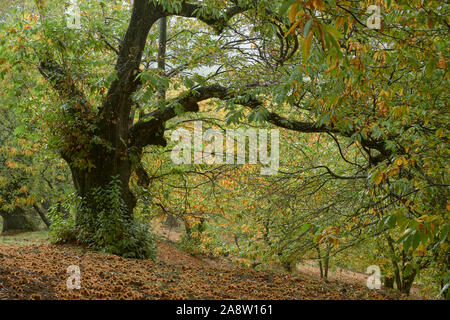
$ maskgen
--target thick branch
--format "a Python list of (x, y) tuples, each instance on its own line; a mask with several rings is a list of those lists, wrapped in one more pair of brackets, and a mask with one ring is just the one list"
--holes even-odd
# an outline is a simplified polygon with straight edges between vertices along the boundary
[(152, 25), (160, 18), (173, 15), (196, 18), (214, 27), (221, 32), (229, 19), (235, 15), (248, 10), (248, 8), (237, 6), (226, 9), (224, 13), (218, 18), (207, 14), (198, 14), (198, 10), (203, 9), (202, 5), (183, 2), (180, 12), (170, 12), (164, 9), (161, 5), (155, 6), (152, 1), (143, 0), (134, 1), (132, 14), (128, 29), (121, 46), (115, 69), (117, 73), (117, 79), (112, 83), (102, 108), (103, 115), (108, 122), (124, 121), (123, 127), (127, 127), (128, 117), (132, 105), (131, 96), (134, 91), (135, 92), (138, 86), (136, 79), (139, 73), (139, 67), (149, 31)]
[[(141, 148), (147, 145), (157, 144), (152, 140), (156, 137), (160, 137), (164, 130), (164, 123), (170, 119), (176, 116), (175, 105), (178, 104), (186, 111), (195, 112), (199, 111), (198, 102), (212, 98), (224, 100), (234, 99), (234, 104), (239, 104), (252, 109), (262, 106), (262, 102), (256, 97), (242, 99), (236, 98), (232, 90), (219, 85), (213, 85), (202, 87), (195, 90), (178, 99), (164, 109), (157, 110), (149, 114), (144, 118), (152, 117), (151, 121), (139, 121), (132, 129), (132, 133), (131, 146), (135, 146)], [(278, 127), (294, 131), (305, 133), (335, 133), (345, 137), (350, 137), (357, 132), (343, 132), (334, 127), (323, 125), (318, 125), (317, 123), (291, 120), (281, 116), (271, 111), (267, 116), (266, 121)], [(390, 156), (390, 152), (386, 150), (384, 142), (367, 139), (362, 139), (361, 144), (368, 148), (378, 150), (381, 154), (375, 159), (379, 162)]]
[(250, 8), (246, 6), (241, 6), (237, 5), (226, 9), (220, 17), (216, 17), (208, 14), (204, 14), (200, 11), (203, 7), (198, 4), (187, 3), (183, 3), (180, 11), (176, 13), (170, 13), (166, 11), (165, 14), (169, 16), (170, 15), (174, 15), (191, 18), (197, 18), (207, 24), (215, 28), (217, 33), (221, 33), (224, 29), (231, 18), (236, 15), (246, 11)]
[[(117, 78), (111, 85), (108, 91), (106, 98), (100, 111), (100, 118), (103, 119), (102, 131), (108, 134), (107, 140), (112, 140), (121, 138), (126, 138), (126, 133), (128, 129), (129, 116), (132, 104), (131, 95), (136, 91), (138, 84), (137, 77), (139, 73), (139, 68), (146, 43), (147, 37), (151, 27), (162, 15), (161, 11), (150, 1), (146, 0), (135, 0), (133, 6), (131, 18), (128, 28), (121, 46), (115, 68), (117, 74)], [(118, 121), (119, 133), (117, 134), (116, 130)]]
[[(169, 102), (166, 108), (156, 110), (144, 116), (142, 120), (135, 124), (130, 131), (130, 146), (140, 148), (142, 148), (148, 145), (160, 145), (165, 146), (166, 142), (163, 136), (165, 128), (164, 126), (165, 122), (173, 118), (177, 115), (175, 111), (176, 107), (180, 107), (187, 112), (199, 112), (199, 107), (198, 102), (212, 98), (217, 98), (225, 100), (228, 96), (228, 90), (222, 86), (214, 85), (202, 87), (188, 93), (183, 96)], [(152, 119), (146, 121), (144, 120), (150, 118)]]

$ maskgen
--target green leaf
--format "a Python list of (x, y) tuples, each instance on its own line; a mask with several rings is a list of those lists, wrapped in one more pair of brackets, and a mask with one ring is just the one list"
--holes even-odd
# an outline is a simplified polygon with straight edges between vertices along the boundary
[(392, 216), (388, 216), (388, 218), (385, 222), (385, 226), (386, 226), (390, 229), (394, 228), (396, 224), (397, 216), (398, 215), (390, 215)]
[(313, 23), (313, 19), (311, 19), (305, 24), (304, 29), (304, 36), (305, 38), (310, 34), (308, 33), (312, 30), (311, 29)]
[(412, 247), (413, 251), (415, 251), (420, 243), (421, 241), (421, 233), (417, 231), (414, 231), (414, 233), (412, 241)]

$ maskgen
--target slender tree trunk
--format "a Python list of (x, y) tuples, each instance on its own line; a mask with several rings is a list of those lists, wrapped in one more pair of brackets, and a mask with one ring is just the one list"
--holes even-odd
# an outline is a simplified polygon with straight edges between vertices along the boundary
[(184, 225), (185, 227), (185, 231), (187, 239), (190, 240), (191, 238), (191, 229), (190, 224), (186, 221), (188, 220), (183, 219)]
[(30, 231), (34, 231), (35, 227), (31, 221), (29, 216), (24, 210), (20, 208), (16, 208), (13, 212), (0, 211), (0, 215), (2, 216), (3, 220), (3, 227), (2, 231), (3, 233), (11, 231), (18, 231), (23, 232)]
[[(162, 75), (165, 72), (166, 64), (167, 38), (167, 17), (162, 17), (164, 18), (160, 18), (158, 22), (159, 26), (159, 34), (158, 57), (158, 69)], [(164, 100), (165, 100), (166, 96), (166, 92), (167, 88), (163, 86), (158, 90), (158, 95), (159, 99)]]
[(390, 236), (387, 236), (388, 248), (389, 246), (391, 257), (391, 262), (393, 267), (394, 273), (395, 282), (398, 290), (399, 290), (403, 287), (402, 283), (402, 279), (401, 277), (398, 258), (396, 254), (395, 249), (393, 245), (394, 241)]
[[(158, 25), (159, 31), (158, 52), (158, 56), (157, 60), (158, 64), (158, 69), (161, 74), (164, 74), (166, 67), (167, 38), (167, 17), (159, 18)], [(165, 224), (171, 228), (180, 226), (176, 218), (172, 213), (168, 213), (168, 215), (166, 219)], [(165, 86), (161, 86), (158, 90), (158, 100), (166, 100), (166, 93), (167, 89)]]
[(328, 278), (329, 265), (330, 255), (331, 247), (327, 247), (326, 254), (324, 258), (324, 279), (327, 280)]
[[(450, 270), (450, 254), (447, 252), (445, 255), (443, 263), (443, 270)], [(442, 298), (444, 299), (448, 299), (449, 293), (449, 288), (447, 288), (442, 294)], [(440, 290), (443, 290), (446, 284), (446, 283), (443, 278), (440, 282)]]
[(394, 278), (390, 278), (386, 277), (384, 279), (384, 287), (386, 288), (393, 289), (394, 287)]
[(402, 283), (402, 287), (400, 290), (400, 291), (408, 296), (410, 295), (410, 291), (414, 281), (416, 274), (416, 270), (413, 270), (408, 276), (404, 276), (403, 279)]
[(169, 213), (164, 223), (166, 226), (170, 228), (170, 229), (179, 227), (180, 225), (178, 221), (173, 214)]
[(46, 226), (48, 229), (50, 226), (50, 222), (41, 208), (36, 204), (33, 205), (33, 206), (36, 211), (39, 215)]
[(391, 261), (393, 266), (396, 286), (399, 291), (409, 296), (410, 295), (410, 291), (417, 273), (416, 269), (412, 270), (408, 275), (405, 275), (406, 263), (411, 261), (411, 257), (408, 257), (408, 254), (404, 251), (402, 251), (402, 260), (400, 261), (396, 254), (395, 249), (393, 245), (394, 241), (389, 235), (387, 238), (388, 242), (388, 246), (391, 252)]
[(320, 278), (322, 279), (324, 278), (324, 274), (323, 269), (321, 253), (320, 248), (318, 245), (316, 248), (318, 255), (318, 261), (320, 272)]

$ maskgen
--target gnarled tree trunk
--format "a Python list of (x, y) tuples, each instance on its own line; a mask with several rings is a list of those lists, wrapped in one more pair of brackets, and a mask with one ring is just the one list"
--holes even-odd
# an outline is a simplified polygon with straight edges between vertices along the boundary
[[(158, 109), (148, 114), (141, 113), (138, 123), (133, 123), (136, 106), (131, 96), (140, 88), (140, 68), (149, 30), (161, 18), (161, 34), (165, 34), (165, 17), (175, 15), (192, 18), (197, 18), (210, 25), (215, 26), (218, 32), (223, 31), (227, 21), (236, 15), (249, 9), (238, 5), (228, 8), (220, 17), (203, 14), (198, 17), (198, 12), (202, 5), (183, 2), (180, 9), (176, 12), (147, 0), (135, 0), (128, 28), (121, 42), (115, 66), (116, 78), (111, 84), (101, 106), (92, 109), (82, 89), (77, 86), (77, 81), (73, 79), (68, 70), (53, 57), (51, 52), (47, 51), (40, 61), (39, 71), (52, 85), (66, 103), (66, 115), (75, 120), (64, 133), (61, 155), (69, 165), (77, 193), (82, 199), (82, 207), (76, 217), (77, 237), (82, 239), (84, 235), (80, 234), (79, 230), (95, 235), (101, 224), (98, 217), (99, 213), (105, 214), (104, 201), (94, 195), (99, 189), (106, 192), (116, 180), (119, 184), (121, 204), (120, 217), (114, 217), (122, 225), (129, 223), (133, 229), (133, 211), (136, 201), (129, 187), (131, 172), (135, 169), (141, 186), (148, 185), (149, 180), (140, 163), (143, 148), (150, 145), (166, 146), (164, 136), (165, 122), (176, 116), (175, 105), (181, 106), (184, 111), (198, 112), (198, 102), (212, 98), (223, 98), (228, 96), (228, 90), (217, 85), (205, 86), (183, 95), (166, 104), (166, 108)], [(159, 69), (164, 70), (165, 43), (159, 54)], [(160, 88), (160, 99), (164, 99), (164, 88)], [(79, 152), (81, 143), (83, 152)], [(95, 241), (102, 241), (95, 236)]]
[[(108, 190), (113, 180), (119, 181), (121, 192), (121, 199), (125, 207), (123, 219), (130, 221), (133, 220), (133, 210), (136, 204), (136, 200), (129, 187), (129, 182), (131, 174), (131, 162), (127, 156), (120, 157), (119, 155), (115, 156), (104, 152), (97, 152), (97, 158), (92, 160), (95, 167), (90, 169), (84, 168), (77, 168), (72, 162), (68, 161), (72, 174), (75, 187), (79, 196), (84, 200), (83, 204), (93, 215), (102, 210), (93, 194), (97, 190)], [(77, 212), (76, 220), (77, 224), (82, 222), (81, 215), (83, 211)]]

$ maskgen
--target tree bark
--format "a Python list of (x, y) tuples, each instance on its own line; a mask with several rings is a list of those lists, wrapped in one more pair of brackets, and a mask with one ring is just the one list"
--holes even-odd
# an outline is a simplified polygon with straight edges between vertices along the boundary
[[(162, 75), (163, 74), (164, 74), (166, 66), (166, 62), (167, 40), (167, 17), (163, 17), (162, 19), (161, 17), (158, 23), (159, 25), (159, 33), (158, 56), (158, 69)], [(162, 100), (166, 100), (166, 89), (163, 85), (158, 91), (158, 98)]]
[(400, 290), (400, 291), (408, 296), (410, 295), (410, 291), (412, 286), (417, 272), (415, 271), (417, 270), (413, 270), (408, 276), (404, 276), (402, 280), (402, 287)]
[[(74, 164), (69, 162), (75, 187), (79, 196), (83, 199), (83, 203), (84, 209), (88, 210), (90, 215), (90, 219), (96, 219), (96, 214), (103, 209), (93, 194), (95, 191), (100, 189), (105, 191), (109, 189), (113, 180), (117, 179), (120, 184), (121, 192), (121, 199), (124, 205), (123, 216), (124, 221), (133, 221), (133, 210), (136, 204), (136, 200), (129, 187), (129, 182), (132, 170), (132, 165), (129, 156), (127, 156), (113, 152), (106, 152), (106, 150), (100, 150), (96, 152), (97, 156), (92, 160), (96, 168), (90, 169), (83, 169), (77, 168)], [(76, 225), (80, 225), (87, 222), (82, 216), (87, 212), (83, 210), (76, 213)]]
[(34, 204), (33, 207), (39, 215), (46, 226), (48, 229), (50, 226), (50, 222), (43, 211), (39, 207), (37, 204)]
[(396, 286), (398, 291), (405, 294), (409, 296), (410, 295), (410, 291), (417, 273), (416, 269), (412, 270), (408, 275), (405, 275), (406, 262), (411, 260), (411, 257), (408, 257), (408, 253), (403, 250), (401, 253), (402, 259), (401, 264), (396, 254), (394, 246), (394, 241), (389, 235), (387, 238), (389, 248), (391, 252), (391, 262), (393, 266)]
[(176, 228), (180, 226), (180, 224), (176, 218), (173, 214), (169, 213), (164, 223), (166, 226), (172, 229), (172, 228)]
[(329, 265), (330, 255), (331, 247), (327, 247), (326, 254), (324, 258), (324, 279), (327, 280), (328, 278)]
[[(158, 69), (161, 74), (165, 74), (166, 66), (167, 37), (167, 30), (168, 18), (164, 17), (159, 19), (158, 24), (159, 30), (158, 53), (158, 60), (157, 58), (158, 65)], [(169, 212), (165, 222), (166, 225), (171, 228), (180, 226), (176, 218), (173, 214)], [(158, 90), (158, 100), (166, 100), (166, 93), (167, 89), (165, 86), (161, 86)]]
[(384, 279), (384, 287), (386, 288), (393, 289), (394, 287), (394, 278), (390, 278), (386, 277)]
[(316, 248), (318, 255), (318, 261), (320, 273), (320, 278), (322, 279), (324, 278), (324, 274), (323, 269), (321, 253), (320, 248), (318, 245)]

